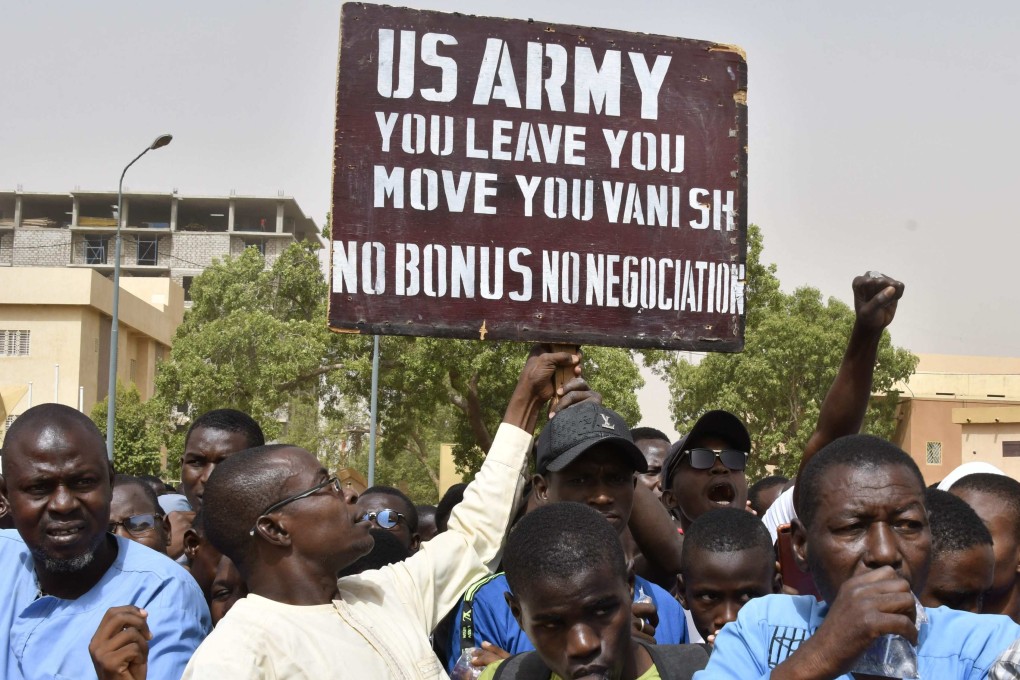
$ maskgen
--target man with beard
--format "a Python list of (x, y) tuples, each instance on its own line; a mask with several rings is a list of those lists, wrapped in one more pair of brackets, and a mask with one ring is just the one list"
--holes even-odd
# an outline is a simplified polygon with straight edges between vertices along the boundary
[(966, 680), (984, 678), (999, 655), (1020, 635), (1020, 627), (1005, 616), (981, 615), (945, 608), (923, 608), (916, 599), (925, 586), (931, 564), (931, 540), (923, 477), (912, 459), (895, 445), (870, 435), (851, 435), (827, 445), (810, 460), (799, 476), (798, 518), (793, 523), (793, 550), (800, 568), (810, 573), (824, 600), (819, 602), (813, 596), (767, 595), (744, 604), (735, 621), (721, 628), (708, 667), (696, 678), (809, 678), (816, 680), (873, 678), (878, 669), (862, 665), (863, 657), (872, 647), (874, 643), (893, 645), (886, 635), (900, 636), (910, 643), (916, 659), (916, 673), (892, 676)]
[[(209, 612), (196, 585), (184, 570), (164, 556), (134, 542), (108, 533), (113, 476), (102, 435), (90, 419), (73, 409), (59, 404), (42, 404), (26, 411), (9, 429), (2, 452), (4, 478), (0, 490), (9, 507), (16, 530), (0, 530), (0, 648), (7, 652), (0, 675), (6, 679), (120, 677), (145, 663), (142, 650), (147, 648), (149, 678), (179, 678), (188, 659), (209, 630)], [(98, 630), (91, 653), (88, 642)]]

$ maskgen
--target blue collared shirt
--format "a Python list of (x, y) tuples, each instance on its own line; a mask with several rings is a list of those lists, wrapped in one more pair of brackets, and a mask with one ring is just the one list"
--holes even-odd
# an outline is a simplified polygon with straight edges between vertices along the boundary
[(74, 601), (40, 594), (31, 554), (16, 530), (0, 530), (0, 639), (6, 654), (4, 679), (21, 680), (75, 678), (96, 678), (88, 646), (106, 611), (111, 607), (133, 605), (148, 611), (147, 623), (154, 638), (149, 642), (148, 677), (158, 680), (178, 680), (190, 657), (211, 628), (208, 608), (194, 579), (182, 568), (166, 556), (130, 540), (116, 536), (118, 553), (111, 566), (95, 586)]
[[(505, 575), (500, 573), (490, 577), (475, 593), (472, 611), (474, 642), (471, 646), (480, 647), (482, 641), (491, 642), (512, 655), (534, 650), (533, 644), (516, 621), (504, 596), (509, 590)], [(635, 594), (641, 590), (650, 596), (656, 608), (659, 620), (654, 636), (658, 644), (683, 644), (688, 642), (686, 621), (683, 610), (675, 599), (662, 588), (640, 577), (635, 577)], [(460, 655), (460, 640), (464, 603), (463, 598), (454, 613), (453, 629), (447, 642), (450, 651), (446, 671), (451, 672)]]
[[(707, 668), (695, 675), (695, 680), (739, 678), (743, 679), (768, 678), (774, 668), (785, 660), (820, 627), (828, 610), (828, 604), (817, 602), (813, 596), (768, 595), (748, 602), (740, 611), (736, 621), (727, 624), (718, 635)], [(997, 657), (1020, 635), (1020, 627), (1006, 616), (984, 614), (979, 615), (941, 607), (937, 609), (925, 608), (929, 620), (919, 628), (918, 669), (920, 678), (944, 680), (966, 680), (984, 678)], [(848, 673), (837, 680), (853, 680)]]

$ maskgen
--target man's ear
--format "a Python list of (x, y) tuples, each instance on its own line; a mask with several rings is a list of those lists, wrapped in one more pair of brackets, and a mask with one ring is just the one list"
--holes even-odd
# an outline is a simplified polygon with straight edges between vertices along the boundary
[(511, 593), (507, 591), (504, 595), (506, 601), (514, 618), (523, 631), (523, 625), (521, 608), (518, 599)]
[(10, 511), (10, 505), (7, 496), (7, 486), (6, 481), (2, 474), (0, 474), (0, 517), (6, 516)]
[(548, 502), (548, 481), (540, 474), (535, 474), (532, 479), (533, 489), (533, 493), (538, 504), (542, 505)]
[(668, 488), (662, 490), (661, 500), (664, 506), (671, 511), (672, 516), (674, 510), (678, 507), (678, 502), (672, 490)]
[(677, 590), (676, 592), (677, 598), (683, 608), (689, 610), (690, 608), (688, 605), (685, 588), (685, 581), (682, 573), (678, 573), (676, 578), (677, 580)]
[(412, 555), (418, 552), (421, 544), (421, 537), (419, 533), (413, 533), (411, 536), (411, 542), (409, 548), (409, 553)]
[(779, 594), (783, 593), (783, 585), (780, 562), (776, 561), (775, 564), (775, 572), (773, 576), (772, 592), (775, 594)]
[[(182, 544), (184, 553), (188, 559), (189, 563), (193, 561), (198, 553), (202, 541), (197, 531), (190, 527), (183, 533)], [(164, 518), (167, 527), (168, 546), (171, 541), (171, 531), (169, 518)]]
[(791, 521), (791, 546), (795, 561), (799, 569), (805, 573), (809, 573), (808, 562), (808, 554), (807, 531), (800, 519), (796, 518)]
[(258, 518), (256, 522), (255, 529), (256, 534), (260, 536), (268, 542), (279, 547), (286, 547), (291, 545), (292, 539), (286, 527), (278, 521), (268, 516), (263, 515)]

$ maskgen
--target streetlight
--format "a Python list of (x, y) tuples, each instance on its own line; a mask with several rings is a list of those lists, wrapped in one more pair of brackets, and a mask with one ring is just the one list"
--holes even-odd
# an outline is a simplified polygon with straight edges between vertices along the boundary
[(115, 243), (115, 256), (113, 286), (112, 320), (110, 342), (108, 401), (108, 407), (106, 441), (109, 461), (113, 462), (114, 444), (114, 428), (116, 409), (116, 383), (119, 341), (118, 337), (119, 329), (119, 302), (120, 290), (119, 286), (122, 242), (121, 234), (122, 222), (122, 190), (124, 177), (129, 168), (150, 150), (158, 149), (167, 145), (172, 141), (172, 134), (163, 134), (157, 138), (125, 167), (121, 175), (118, 190), (117, 219)]

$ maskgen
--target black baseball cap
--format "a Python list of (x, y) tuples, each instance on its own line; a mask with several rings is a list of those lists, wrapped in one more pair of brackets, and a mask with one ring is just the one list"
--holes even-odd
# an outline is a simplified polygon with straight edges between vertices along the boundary
[(661, 472), (662, 488), (667, 488), (674, 473), (688, 447), (688, 442), (693, 442), (708, 436), (714, 436), (725, 441), (731, 446), (741, 451), (750, 453), (751, 447), (751, 438), (745, 426), (741, 420), (730, 412), (719, 410), (714, 410), (706, 413), (698, 419), (688, 434), (672, 445)]
[(557, 413), (542, 430), (536, 445), (536, 458), (537, 470), (541, 475), (548, 471), (557, 472), (569, 465), (585, 452), (597, 445), (608, 443), (618, 448), (638, 472), (647, 472), (647, 464), (643, 454), (634, 444), (626, 421), (617, 413), (594, 402), (585, 402), (570, 407)]

